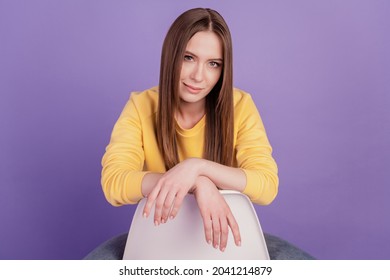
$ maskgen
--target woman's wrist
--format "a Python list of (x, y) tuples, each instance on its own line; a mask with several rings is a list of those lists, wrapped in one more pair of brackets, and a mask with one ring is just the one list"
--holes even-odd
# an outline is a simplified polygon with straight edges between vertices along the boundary
[(144, 197), (147, 197), (156, 185), (158, 181), (163, 175), (162, 173), (157, 173), (149, 172), (144, 175), (141, 185), (141, 192)]
[(204, 176), (208, 177), (207, 176), (206, 174), (207, 172), (208, 160), (207, 160), (200, 158), (193, 158), (193, 159), (195, 162), (196, 167), (196, 171), (197, 177)]
[(201, 175), (200, 177), (199, 175), (194, 186), (191, 190), (193, 191), (191, 193), (195, 194), (201, 190), (202, 189), (212, 186), (216, 188), (216, 186), (214, 184), (208, 177), (204, 176)]
[(201, 176), (198, 176), (195, 182), (194, 186), (191, 187), (188, 193), (193, 194), (195, 194), (198, 189), (199, 185), (201, 184), (201, 180), (202, 180)]

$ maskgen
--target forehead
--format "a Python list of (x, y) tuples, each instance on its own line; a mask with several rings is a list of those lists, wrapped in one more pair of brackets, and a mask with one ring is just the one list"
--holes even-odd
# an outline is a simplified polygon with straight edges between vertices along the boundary
[(220, 39), (214, 32), (210, 31), (202, 31), (197, 33), (191, 38), (187, 44), (186, 51), (190, 52), (194, 54), (200, 58), (209, 59), (222, 59), (223, 55), (222, 44)]

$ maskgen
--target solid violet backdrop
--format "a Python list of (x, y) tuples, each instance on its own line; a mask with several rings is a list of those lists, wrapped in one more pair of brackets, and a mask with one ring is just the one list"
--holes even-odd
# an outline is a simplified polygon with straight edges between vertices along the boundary
[(198, 6), (215, 8), (223, 15), (231, 28), (234, 44), (234, 85), (251, 93), (263, 118), (280, 170), (280, 190), (277, 199), (269, 206), (255, 206), (264, 230), (288, 240), (320, 259), (390, 259), (390, 181), (389, 176), (390, 146), (390, 73), (389, 2), (376, 0), (286, 1), (74, 1), (0, 1), (0, 259), (80, 259), (101, 242), (128, 230), (135, 206), (113, 207), (106, 202), (100, 187), (100, 161), (114, 124), (131, 92), (145, 89), (157, 84), (162, 41), (172, 21), (185, 10)]

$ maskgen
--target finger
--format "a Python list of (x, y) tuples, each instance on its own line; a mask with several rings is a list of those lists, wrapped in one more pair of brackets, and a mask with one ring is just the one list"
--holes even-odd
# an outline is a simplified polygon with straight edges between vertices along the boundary
[(184, 198), (186, 194), (182, 192), (178, 192), (180, 193), (177, 193), (175, 198), (173, 204), (171, 211), (169, 215), (170, 220), (171, 219), (175, 218), (183, 202)]
[(203, 218), (204, 231), (205, 235), (206, 242), (209, 244), (212, 244), (212, 225), (212, 221), (210, 216), (209, 215), (205, 215)]
[(214, 216), (212, 218), (212, 224), (213, 230), (212, 228), (213, 240), (213, 246), (214, 248), (218, 248), (220, 239), (220, 234), (221, 230), (220, 229), (220, 225), (219, 218)]
[(161, 222), (162, 209), (167, 196), (167, 190), (166, 190), (163, 188), (162, 188), (159, 193), (157, 197), (155, 202), (155, 206), (154, 221), (155, 225), (157, 225), (161, 224), (162, 220)]
[(230, 213), (227, 217), (227, 219), (229, 226), (231, 229), (235, 243), (237, 246), (241, 246), (241, 237), (239, 228), (238, 224), (235, 219), (232, 213)]
[(220, 245), (219, 247), (222, 252), (225, 250), (227, 244), (228, 236), (229, 231), (227, 218), (224, 216), (220, 218), (221, 233), (220, 234)]
[(175, 193), (173, 192), (169, 192), (167, 195), (163, 204), (161, 218), (161, 222), (164, 223), (168, 220), (168, 215), (170, 214), (172, 207), (176, 199), (175, 197)]
[(145, 217), (149, 217), (150, 211), (157, 196), (160, 191), (160, 187), (156, 185), (156, 186), (150, 193), (147, 197), (147, 198), (143, 211), (143, 216)]

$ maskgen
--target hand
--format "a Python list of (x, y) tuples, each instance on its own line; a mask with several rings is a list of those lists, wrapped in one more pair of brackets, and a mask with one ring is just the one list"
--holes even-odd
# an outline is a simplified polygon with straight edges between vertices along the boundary
[(154, 188), (149, 194), (144, 208), (143, 215), (147, 218), (150, 214), (150, 210), (155, 202), (154, 224), (156, 225), (167, 222), (168, 218), (173, 219), (177, 214), (180, 208), (184, 198), (187, 193), (192, 191), (198, 176), (199, 167), (202, 159), (191, 158), (181, 162), (164, 174), (158, 181)]
[(213, 182), (207, 177), (199, 176), (194, 190), (194, 194), (200, 210), (203, 221), (206, 241), (210, 244), (213, 244), (214, 248), (218, 248), (222, 251), (224, 251), (226, 247), (228, 238), (229, 227), (231, 228), (234, 239), (237, 246), (241, 246), (241, 238), (238, 225), (227, 203)]

